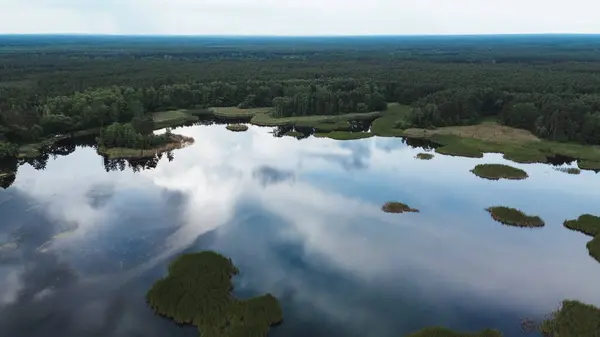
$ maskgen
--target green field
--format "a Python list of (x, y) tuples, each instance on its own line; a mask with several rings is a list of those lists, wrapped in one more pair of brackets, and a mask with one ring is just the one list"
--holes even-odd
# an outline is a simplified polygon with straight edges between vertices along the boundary
[(153, 114), (154, 121), (156, 130), (170, 127), (174, 127), (179, 126), (198, 121), (199, 119), (198, 117), (191, 114), (189, 110), (173, 110), (167, 111), (157, 112)]
[(374, 135), (384, 137), (399, 137), (404, 136), (403, 130), (409, 126), (407, 118), (410, 111), (410, 106), (394, 103), (390, 103), (385, 111), (381, 112), (381, 117), (376, 119), (372, 124), (371, 131)]

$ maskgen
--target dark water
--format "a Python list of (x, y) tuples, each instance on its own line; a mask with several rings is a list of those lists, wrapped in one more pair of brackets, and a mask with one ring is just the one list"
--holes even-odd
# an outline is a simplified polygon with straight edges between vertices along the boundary
[[(280, 298), (284, 311), (284, 324), (272, 330), (271, 336), (349, 336), (397, 337), (429, 325), (444, 325), (455, 329), (474, 330), (489, 327), (501, 329), (506, 336), (520, 336), (520, 318), (540, 318), (555, 308), (566, 297), (600, 305), (600, 265), (588, 256), (585, 236), (563, 229), (562, 221), (586, 212), (597, 213), (600, 202), (600, 177), (588, 171), (576, 176), (558, 172), (548, 165), (514, 165), (526, 169), (531, 177), (521, 182), (480, 180), (468, 171), (479, 162), (505, 163), (500, 155), (487, 155), (483, 160), (437, 156), (429, 162), (412, 158), (423, 149), (409, 147), (400, 139), (375, 138), (343, 142), (313, 138), (298, 140), (289, 137), (275, 138), (267, 128), (252, 128), (246, 133), (231, 133), (220, 125), (179, 128), (177, 132), (196, 138), (196, 143), (135, 172), (126, 164), (110, 166), (91, 148), (77, 148), (72, 154), (50, 158), (41, 171), (28, 164), (21, 166), (13, 185), (0, 193), (0, 337), (197, 337), (194, 328), (183, 328), (155, 316), (145, 306), (144, 294), (154, 281), (165, 274), (167, 263), (180, 252), (214, 249), (232, 258), (242, 273), (235, 278), (236, 294), (243, 297), (270, 292)], [(508, 205), (542, 217), (548, 222), (546, 228), (535, 230), (508, 228), (495, 223), (483, 209), (493, 205)], [(389, 200), (402, 201), (421, 210), (419, 214), (389, 215), (379, 211), (381, 204)]]

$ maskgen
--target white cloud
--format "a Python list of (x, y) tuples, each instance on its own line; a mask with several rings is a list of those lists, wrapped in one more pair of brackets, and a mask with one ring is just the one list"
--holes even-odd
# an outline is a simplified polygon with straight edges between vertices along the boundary
[(368, 1), (346, 0), (306, 0), (300, 1), (278, 0), (125, 0), (121, 1), (81, 0), (35, 0), (25, 3), (15, 0), (0, 0), (0, 33), (57, 33), (178, 34), (317, 35), (342, 34), (435, 34), (518, 33), (568, 32), (577, 33), (600, 33), (600, 21), (596, 19), (600, 4), (592, 0), (575, 0), (571, 1), (515, 0), (496, 1), (464, 0), (453, 1), (431, 0), (412, 1), (406, 0), (374, 0)]

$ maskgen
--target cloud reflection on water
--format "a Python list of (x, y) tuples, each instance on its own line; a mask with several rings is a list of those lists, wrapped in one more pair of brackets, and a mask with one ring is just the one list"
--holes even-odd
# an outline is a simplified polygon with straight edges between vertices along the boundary
[[(389, 335), (393, 333), (394, 321), (383, 324), (394, 312), (384, 312), (372, 303), (385, 290), (389, 297), (400, 300), (407, 297), (419, 302), (413, 309), (447, 315), (458, 302), (474, 310), (484, 303), (488, 310), (508, 310), (544, 314), (565, 298), (573, 298), (600, 305), (598, 287), (600, 268), (585, 252), (586, 238), (561, 228), (562, 219), (593, 211), (600, 197), (592, 192), (600, 189), (600, 183), (589, 171), (577, 176), (566, 175), (543, 165), (512, 165), (525, 168), (532, 178), (521, 182), (489, 182), (474, 177), (469, 171), (477, 162), (506, 162), (497, 155), (486, 155), (486, 159), (461, 159), (439, 156), (430, 161), (420, 161), (413, 158), (420, 150), (406, 147), (397, 139), (374, 138), (347, 142), (310, 138), (299, 141), (288, 137), (274, 139), (268, 129), (252, 127), (246, 133), (230, 133), (220, 126), (177, 129), (177, 133), (196, 138), (196, 145), (177, 151), (173, 163), (163, 159), (155, 169), (135, 174), (126, 171), (105, 173), (92, 150), (78, 150), (75, 154), (50, 162), (45, 172), (22, 168), (12, 189), (28, 194), (59, 229), (70, 223), (77, 223), (77, 228), (71, 237), (55, 241), (51, 247), (59, 252), (70, 245), (97, 246), (110, 243), (99, 239), (126, 236), (150, 235), (157, 250), (142, 257), (134, 270), (120, 273), (116, 269), (110, 274), (127, 282), (163, 263), (207, 233), (217, 231), (213, 248), (237, 254), (248, 269), (238, 280), (267, 291), (289, 295), (292, 300), (345, 325)], [(492, 221), (482, 209), (493, 204), (508, 204), (542, 216), (549, 223), (546, 229), (531, 231), (504, 227)], [(421, 209), (421, 214), (390, 215), (382, 213), (379, 208), (384, 201), (395, 198)], [(259, 216), (271, 215), (274, 222), (268, 231), (259, 232), (240, 210), (248, 202)], [(23, 275), (13, 268), (0, 282), (18, 291), (23, 285)], [(318, 269), (340, 278), (340, 290), (332, 284), (314, 282)], [(298, 249), (284, 254), (274, 249), (283, 242)], [(165, 207), (165, 192), (181, 196)], [(284, 181), (295, 178), (295, 184), (274, 184), (265, 189), (264, 183)], [(290, 259), (296, 259), (307, 265), (298, 269), (290, 266)], [(124, 306), (118, 299), (101, 307)], [(171, 221), (174, 211), (179, 214), (176, 224), (160, 223)], [(107, 330), (107, 336), (123, 336), (114, 329)], [(398, 302), (403, 311), (411, 303)], [(162, 230), (158, 238), (149, 230)], [(105, 253), (100, 252), (91, 258), (98, 259)], [(37, 293), (43, 300), (44, 288)], [(315, 272), (305, 271), (308, 264)], [(247, 263), (241, 256), (249, 255)]]

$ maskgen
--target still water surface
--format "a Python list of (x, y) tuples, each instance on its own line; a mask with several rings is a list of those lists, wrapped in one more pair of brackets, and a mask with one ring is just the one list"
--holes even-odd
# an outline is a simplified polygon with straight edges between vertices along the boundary
[[(222, 125), (183, 127), (175, 132), (196, 138), (195, 145), (175, 152), (173, 160), (161, 159), (156, 168), (135, 173), (129, 169), (106, 172), (102, 158), (91, 148), (78, 148), (74, 153), (48, 161), (45, 171), (22, 165), (12, 186), (0, 194), (0, 337), (194, 337), (198, 332), (153, 315), (144, 303), (144, 294), (155, 280), (165, 274), (167, 263), (180, 253), (210, 249), (231, 257), (242, 273), (234, 279), (237, 296), (246, 297), (271, 292), (281, 300), (285, 322), (271, 331), (272, 337), (366, 337), (397, 337), (426, 326), (441, 325), (464, 330), (498, 328), (507, 336), (520, 336), (520, 318), (540, 318), (568, 297), (600, 306), (600, 266), (586, 252), (587, 237), (562, 228), (562, 221), (587, 212), (598, 213), (600, 202), (600, 175), (584, 171), (579, 177), (558, 172), (548, 165), (512, 165), (526, 169), (531, 177), (524, 181), (486, 181), (468, 172), (477, 163), (505, 163), (500, 155), (491, 154), (480, 160), (439, 156), (428, 162), (412, 158), (423, 149), (407, 147), (401, 139), (379, 138), (340, 142), (327, 139), (274, 138), (269, 129), (252, 127), (245, 133), (230, 133)], [(548, 225), (542, 229), (507, 228), (493, 221), (484, 209), (493, 205), (508, 205), (542, 217)], [(381, 213), (380, 206), (388, 200), (399, 200), (419, 209), (421, 213), (396, 215)]]

